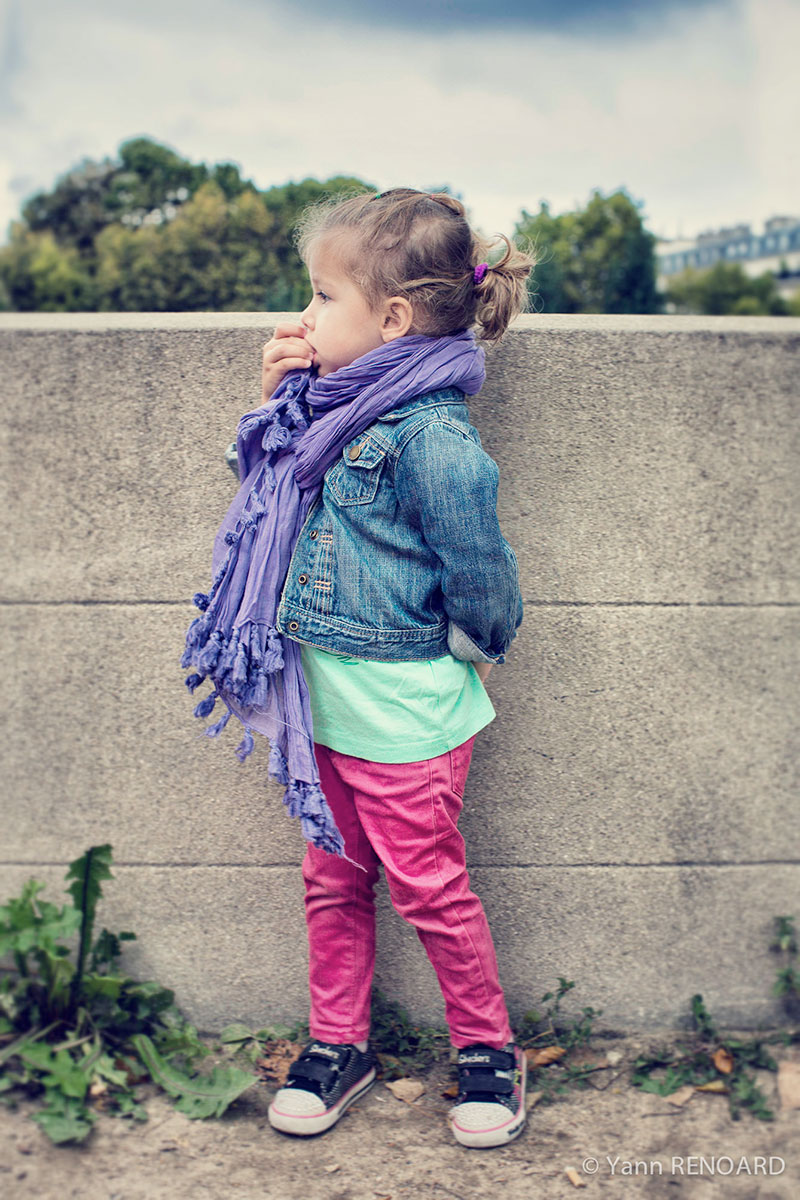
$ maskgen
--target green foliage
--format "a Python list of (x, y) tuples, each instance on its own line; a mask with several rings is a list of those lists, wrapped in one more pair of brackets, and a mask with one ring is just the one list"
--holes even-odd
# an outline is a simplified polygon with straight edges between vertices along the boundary
[(705, 1040), (714, 1040), (717, 1035), (711, 1016), (704, 1003), (702, 995), (698, 993), (691, 998), (691, 1010), (693, 1025), (699, 1037)]
[(800, 967), (798, 963), (798, 945), (793, 916), (776, 916), (774, 920), (774, 939), (770, 946), (771, 951), (780, 957), (780, 965), (777, 971), (773, 990), (774, 994), (782, 999), (786, 1011), (792, 1017), (800, 1016)]
[(302, 208), (325, 197), (370, 187), (357, 179), (338, 176), (324, 183), (309, 179), (259, 192), (234, 163), (194, 164), (167, 147), (144, 137), (122, 143), (117, 160), (85, 161), (59, 179), (52, 192), (36, 194), (23, 206), (22, 221), (12, 225), (10, 245), (0, 248), (0, 287), (4, 305), (18, 311), (219, 311), (298, 310), (307, 300), (306, 272), (292, 243), (292, 230)]
[(553, 217), (546, 202), (535, 215), (524, 210), (515, 230), (515, 240), (531, 245), (537, 262), (531, 283), (533, 306), (537, 311), (568, 313), (654, 313), (660, 311), (660, 299), (656, 290), (655, 238), (644, 227), (639, 206), (622, 189), (606, 197), (596, 190), (584, 209)]
[(589, 1006), (582, 1007), (579, 1017), (565, 1017), (561, 1011), (562, 1001), (576, 986), (575, 982), (559, 976), (557, 989), (543, 994), (539, 1002), (540, 1007), (527, 1011), (516, 1033), (517, 1043), (529, 1052), (545, 1051), (549, 1048), (557, 1048), (562, 1056), (538, 1067), (530, 1060), (530, 1079), (535, 1089), (542, 1092), (542, 1103), (550, 1103), (574, 1087), (585, 1087), (586, 1078), (595, 1069), (593, 1065), (569, 1062), (570, 1052), (588, 1046), (596, 1019), (601, 1015), (601, 1011)]
[(371, 1037), (386, 1077), (393, 1078), (404, 1076), (411, 1070), (424, 1068), (449, 1050), (449, 1034), (446, 1030), (414, 1024), (406, 1010), (399, 1004), (389, 999), (378, 989), (374, 989), (372, 997), (371, 1018)]
[(558, 1045), (568, 1051), (587, 1044), (591, 1036), (595, 1020), (601, 1015), (601, 1011), (588, 1006), (583, 1008), (578, 1018), (564, 1018), (561, 1014), (561, 1003), (565, 996), (576, 986), (574, 981), (569, 981), (564, 977), (559, 977), (557, 992), (548, 991), (541, 997), (540, 1004), (545, 1006), (543, 1011), (534, 1009), (527, 1012), (517, 1033), (517, 1039), (520, 1045), (528, 1048)]
[[(43, 1103), (34, 1118), (55, 1143), (80, 1141), (89, 1135), (99, 1110), (141, 1121), (147, 1116), (135, 1097), (134, 1085), (148, 1075), (171, 1095), (182, 1110), (192, 1116), (220, 1115), (256, 1077), (240, 1071), (218, 1070), (202, 1076), (190, 1074), (176, 1063), (188, 1064), (208, 1054), (195, 1029), (181, 1017), (170, 990), (153, 981), (138, 982), (117, 970), (123, 942), (136, 938), (130, 931), (114, 934), (105, 929), (94, 939), (95, 919), (104, 881), (111, 879), (111, 846), (93, 847), (70, 865), (66, 878), (73, 903), (60, 908), (40, 898), (44, 885), (31, 879), (23, 886), (21, 894), (0, 908), (0, 953), (14, 968), (0, 968), (0, 1092), (6, 1102), (19, 1092), (39, 1097)], [(69, 943), (78, 937), (73, 961)]]
[(775, 277), (768, 271), (754, 278), (747, 275), (740, 264), (720, 262), (705, 270), (690, 268), (669, 278), (665, 296), (678, 313), (691, 313), (711, 315), (786, 315), (791, 310), (779, 293)]
[(50, 231), (32, 232), (19, 223), (13, 223), (11, 229), (10, 243), (0, 249), (0, 282), (3, 292), (3, 307), (19, 311), (80, 311), (93, 308), (95, 301), (95, 285), (75, 246), (60, 244)]
[[(101, 882), (113, 878), (110, 868), (111, 856), (111, 846), (107, 844), (91, 848), (82, 856), (71, 863), (66, 878), (75, 880), (68, 889), (73, 898), (75, 908), (81, 915), (77, 963), (71, 986), (71, 1016), (75, 1015), (80, 997), (87, 954), (90, 949), (97, 904), (102, 894)], [(95, 945), (93, 955), (97, 960), (101, 952), (101, 947)]]
[(233, 1067), (215, 1067), (209, 1075), (188, 1074), (171, 1065), (159, 1054), (150, 1038), (143, 1034), (137, 1034), (130, 1040), (154, 1082), (175, 1099), (175, 1107), (190, 1118), (199, 1119), (221, 1116), (236, 1099), (255, 1082), (253, 1075)]
[(696, 994), (691, 1001), (693, 1037), (689, 1044), (639, 1057), (634, 1061), (631, 1082), (642, 1090), (666, 1097), (684, 1086), (705, 1087), (711, 1085), (727, 1094), (731, 1116), (737, 1120), (745, 1109), (758, 1119), (768, 1121), (775, 1118), (750, 1068), (777, 1071), (777, 1064), (767, 1049), (767, 1045), (784, 1039), (779, 1035), (769, 1038), (741, 1039), (720, 1036), (700, 994)]

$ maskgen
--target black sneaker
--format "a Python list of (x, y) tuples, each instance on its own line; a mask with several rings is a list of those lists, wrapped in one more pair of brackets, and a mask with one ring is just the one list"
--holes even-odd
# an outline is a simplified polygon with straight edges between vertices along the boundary
[(449, 1119), (456, 1140), (463, 1145), (475, 1148), (484, 1148), (507, 1144), (522, 1132), (525, 1122), (526, 1059), (522, 1050), (511, 1042), (501, 1051), (482, 1044), (475, 1044), (460, 1050), (458, 1057), (459, 1092), (456, 1103), (450, 1111)]
[(332, 1044), (315, 1040), (310, 1042), (290, 1068), (286, 1085), (278, 1091), (268, 1110), (269, 1123), (279, 1131), (304, 1136), (323, 1132), (336, 1123), (349, 1105), (362, 1096), (372, 1087), (376, 1077), (375, 1058), (369, 1049), (364, 1053), (352, 1044)]

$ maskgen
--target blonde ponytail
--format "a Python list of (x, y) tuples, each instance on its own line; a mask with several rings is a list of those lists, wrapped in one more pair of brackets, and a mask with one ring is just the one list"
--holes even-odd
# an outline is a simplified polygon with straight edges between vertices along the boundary
[[(513, 318), (527, 307), (527, 280), (533, 266), (532, 258), (513, 244), (503, 235), (498, 235), (498, 240), (506, 244), (505, 255), (495, 263), (487, 263), (487, 268), (481, 279), (475, 283), (478, 301), (475, 320), (479, 328), (479, 338), (496, 343), (501, 339)], [(488, 257), (489, 245), (476, 238), (476, 248), (479, 255)]]

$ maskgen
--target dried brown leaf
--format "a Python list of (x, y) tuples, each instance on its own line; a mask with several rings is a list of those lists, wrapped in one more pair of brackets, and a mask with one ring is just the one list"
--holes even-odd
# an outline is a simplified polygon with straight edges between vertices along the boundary
[(525, 1105), (527, 1112), (534, 1107), (545, 1093), (541, 1090), (532, 1092), (526, 1094)]
[(681, 1107), (687, 1103), (691, 1098), (695, 1091), (694, 1085), (688, 1084), (665, 1097), (667, 1102), (677, 1107)]
[(565, 1173), (570, 1182), (576, 1187), (587, 1187), (585, 1180), (583, 1180), (575, 1169), (571, 1167), (565, 1168)]
[(779, 1097), (782, 1109), (800, 1109), (800, 1062), (786, 1060), (779, 1062), (777, 1080)]
[(546, 1066), (562, 1058), (567, 1052), (565, 1048), (557, 1046), (550, 1046), (539, 1049), (527, 1049), (525, 1052), (529, 1066), (533, 1067)]
[(456, 1098), (459, 1093), (458, 1084), (454, 1083), (449, 1086), (441, 1093), (442, 1097), (447, 1099)]
[(425, 1091), (425, 1086), (420, 1081), (406, 1078), (386, 1082), (386, 1086), (396, 1098), (410, 1104), (419, 1098)]
[(722, 1080), (714, 1080), (702, 1085), (697, 1085), (694, 1090), (699, 1092), (720, 1093), (727, 1093), (728, 1089), (726, 1083)]
[(261, 1077), (268, 1082), (276, 1084), (279, 1088), (285, 1085), (288, 1075), (289, 1068), (301, 1052), (303, 1048), (300, 1044), (292, 1042), (287, 1039), (277, 1039), (266, 1046), (264, 1055), (256, 1061), (256, 1066)]
[(713, 1056), (713, 1061), (717, 1070), (725, 1074), (730, 1074), (734, 1066), (734, 1059), (732, 1054), (724, 1047), (720, 1047), (715, 1052)]

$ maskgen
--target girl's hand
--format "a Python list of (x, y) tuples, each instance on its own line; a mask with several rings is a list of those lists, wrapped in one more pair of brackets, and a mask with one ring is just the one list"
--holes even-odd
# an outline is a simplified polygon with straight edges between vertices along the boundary
[(278, 386), (289, 371), (311, 367), (313, 353), (305, 337), (305, 329), (302, 325), (285, 323), (277, 326), (273, 338), (264, 345), (262, 356), (262, 404), (267, 404)]
[(485, 682), (494, 664), (490, 663), (475, 661), (472, 664), (482, 682)]

